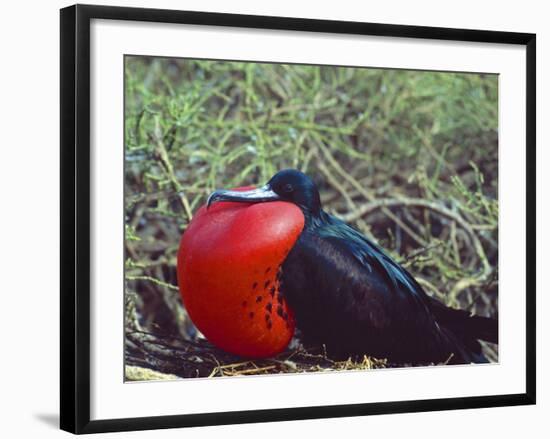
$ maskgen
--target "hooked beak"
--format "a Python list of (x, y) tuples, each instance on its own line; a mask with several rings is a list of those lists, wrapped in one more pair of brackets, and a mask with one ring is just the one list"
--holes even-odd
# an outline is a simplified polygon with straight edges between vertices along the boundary
[(219, 201), (227, 201), (249, 203), (254, 203), (274, 201), (281, 199), (279, 195), (273, 191), (269, 185), (262, 186), (263, 187), (247, 191), (217, 190), (208, 197), (207, 204), (207, 209), (213, 203)]

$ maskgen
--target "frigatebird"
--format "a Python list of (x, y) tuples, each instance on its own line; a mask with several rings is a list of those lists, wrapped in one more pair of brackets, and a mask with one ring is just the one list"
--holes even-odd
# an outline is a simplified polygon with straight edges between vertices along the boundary
[(245, 191), (217, 190), (208, 197), (207, 206), (218, 201), (227, 201), (247, 203), (264, 203), (278, 200), (293, 203), (300, 208), (305, 220), (304, 228), (282, 264), (280, 291), (294, 312), (296, 324), (302, 335), (304, 344), (325, 345), (327, 355), (337, 358), (345, 358), (351, 355), (368, 355), (399, 363), (421, 364), (446, 362), (451, 364), (487, 362), (478, 339), (498, 343), (498, 325), (495, 319), (472, 315), (468, 311), (451, 308), (427, 294), (413, 276), (382, 249), (350, 225), (323, 210), (318, 189), (312, 179), (300, 171), (289, 169), (276, 173), (262, 188)]

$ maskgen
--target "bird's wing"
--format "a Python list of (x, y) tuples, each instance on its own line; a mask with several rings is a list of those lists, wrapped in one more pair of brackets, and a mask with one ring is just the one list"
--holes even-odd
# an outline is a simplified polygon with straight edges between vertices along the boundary
[(295, 313), (298, 326), (306, 338), (331, 346), (332, 350), (341, 348), (345, 352), (361, 352), (365, 349), (373, 355), (386, 356), (390, 351), (393, 356), (406, 358), (417, 354), (412, 347), (421, 344), (416, 351), (423, 352), (430, 358), (439, 358), (438, 351), (443, 341), (439, 329), (421, 287), (416, 287), (412, 278), (377, 247), (349, 226), (334, 219), (324, 221), (313, 229), (305, 229), (283, 265), (283, 276), (284, 294)]
[(374, 243), (347, 224), (325, 213), (314, 226), (303, 231), (283, 267), (285, 294), (290, 305), (295, 310), (297, 323), (304, 334), (345, 352), (359, 352), (368, 351), (376, 355), (387, 356), (415, 361), (445, 361), (451, 353), (461, 362), (481, 362), (483, 358), (475, 337), (467, 335), (458, 337), (452, 332), (456, 329), (463, 333), (463, 329), (446, 326), (448, 318), (443, 303), (436, 308), (435, 300), (430, 298), (410, 274)]
[(375, 273), (385, 279), (390, 286), (393, 294), (415, 300), (418, 305), (428, 309), (430, 308), (430, 299), (426, 294), (422, 288), (409, 272), (397, 263), (378, 246), (372, 242), (362, 234), (344, 222), (330, 215), (326, 214), (327, 217), (323, 226), (318, 229), (318, 233), (324, 238), (333, 240), (343, 251), (348, 251), (354, 256), (356, 260), (368, 270)]

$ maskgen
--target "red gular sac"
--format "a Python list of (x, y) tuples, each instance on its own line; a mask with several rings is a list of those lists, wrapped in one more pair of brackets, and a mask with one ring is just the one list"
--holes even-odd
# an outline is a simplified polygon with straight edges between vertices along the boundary
[[(295, 328), (294, 317), (279, 289), (281, 265), (298, 238), (304, 226), (304, 216), (296, 204), (280, 201), (273, 202), (250, 204), (234, 202), (218, 202), (207, 208), (201, 207), (190, 223), (181, 240), (177, 261), (178, 283), (184, 304), (193, 322), (211, 343), (228, 352), (245, 357), (262, 358), (273, 356), (284, 350), (292, 338)], [(250, 190), (250, 186), (235, 190)]]

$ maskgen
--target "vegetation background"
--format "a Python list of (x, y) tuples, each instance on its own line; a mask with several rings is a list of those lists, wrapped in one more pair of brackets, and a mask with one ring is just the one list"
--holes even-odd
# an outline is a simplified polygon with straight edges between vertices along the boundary
[[(278, 169), (297, 168), (313, 177), (320, 189), (324, 208), (346, 220), (382, 246), (414, 275), (428, 293), (451, 305), (480, 315), (498, 317), (498, 79), (497, 75), (196, 60), (126, 56), (125, 63), (126, 373), (127, 379), (210, 376), (402, 366), (367, 357), (336, 363), (320, 352), (307, 351), (295, 339), (288, 351), (275, 359), (252, 362), (221, 353), (201, 338), (182, 306), (176, 281), (176, 254), (179, 242), (194, 212), (214, 189), (265, 183)], [(497, 361), (497, 347), (487, 344), (483, 347), (490, 360)]]

